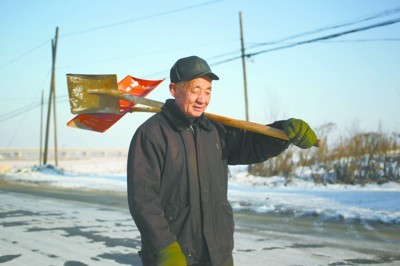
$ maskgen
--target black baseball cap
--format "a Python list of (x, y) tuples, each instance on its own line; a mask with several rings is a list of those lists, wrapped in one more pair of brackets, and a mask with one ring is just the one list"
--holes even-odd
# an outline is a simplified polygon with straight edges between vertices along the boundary
[(187, 81), (203, 76), (207, 76), (213, 80), (219, 80), (218, 76), (212, 72), (209, 66), (205, 60), (197, 56), (191, 56), (189, 57), (181, 58), (173, 65), (170, 71), (170, 77), (171, 83), (176, 83), (182, 81)]

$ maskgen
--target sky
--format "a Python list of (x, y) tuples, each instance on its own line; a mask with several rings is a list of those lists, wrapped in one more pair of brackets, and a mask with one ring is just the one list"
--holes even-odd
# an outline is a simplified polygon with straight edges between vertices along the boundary
[[(400, 101), (400, 2), (395, 0), (275, 1), (210, 0), (188, 1), (122, 1), (84, 1), (17, 0), (13, 1), (0, 1), (0, 93), (0, 148), (39, 147), (41, 134), (44, 140), (44, 125), (47, 115), (47, 105), (40, 106), (42, 94), (48, 102), (52, 56), (51, 43), (55, 38), (56, 26), (59, 30), (55, 72), (57, 103), (57, 136), (59, 148), (127, 148), (135, 131), (151, 114), (128, 114), (104, 134), (66, 127), (66, 123), (73, 118), (68, 101), (66, 74), (117, 74), (118, 80), (130, 75), (145, 79), (166, 79), (148, 97), (162, 102), (169, 98), (169, 70), (178, 58), (195, 55), (205, 58), (221, 80), (213, 82), (213, 94), (207, 112), (244, 120), (245, 115), (243, 70), (240, 51), (241, 47), (239, 13), (242, 13), (243, 34), (246, 54), (246, 71), (250, 121), (265, 124), (292, 117), (301, 118), (316, 129), (333, 122), (331, 142), (336, 138), (362, 132), (379, 131), (389, 134), (400, 132), (400, 121), (398, 108)], [(49, 147), (54, 146), (54, 125), (51, 117)], [(350, 33), (333, 38), (311, 42), (338, 33)]]

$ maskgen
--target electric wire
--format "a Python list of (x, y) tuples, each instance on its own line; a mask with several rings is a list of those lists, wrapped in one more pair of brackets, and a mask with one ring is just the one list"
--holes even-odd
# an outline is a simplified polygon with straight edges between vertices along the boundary
[(142, 53), (135, 55), (128, 55), (120, 57), (111, 58), (102, 60), (98, 60), (89, 62), (85, 62), (78, 64), (67, 65), (61, 66), (56, 67), (56, 69), (63, 69), (72, 67), (83, 66), (91, 65), (96, 64), (106, 63), (125, 60), (131, 60), (134, 58), (142, 57), (152, 55), (159, 54), (163, 54), (167, 52), (177, 51), (181, 51), (184, 49), (200, 47), (204, 47), (211, 46), (218, 44), (225, 44), (231, 42), (239, 40), (237, 39), (228, 39), (230, 40), (225, 40), (214, 42), (202, 44), (194, 46), (186, 47), (176, 47), (171, 49), (165, 50), (152, 51), (147, 53)]
[(377, 12), (370, 15), (365, 15), (358, 18), (351, 19), (343, 22), (340, 22), (336, 24), (330, 25), (315, 29), (292, 35), (274, 41), (254, 44), (254, 45), (246, 48), (251, 49), (260, 46), (278, 44), (285, 41), (321, 32), (353, 25), (364, 22), (383, 17), (390, 16), (400, 13), (400, 6), (395, 8), (388, 9), (381, 11)]
[(177, 13), (183, 11), (213, 4), (219, 2), (226, 1), (224, 0), (213, 0), (215, 1), (211, 1), (198, 4), (194, 5), (166, 11), (153, 14), (144, 16), (142, 17), (131, 19), (113, 23), (100, 26), (82, 30), (62, 35), (59, 36), (61, 37), (66, 37), (79, 34), (95, 31), (127, 24), (134, 22), (145, 20), (153, 18), (170, 14)]
[[(183, 11), (213, 4), (218, 2), (227, 1), (225, 0), (215, 0), (198, 4), (177, 9), (170, 10), (149, 15), (141, 17), (128, 20), (122, 21), (101, 26), (91, 28), (79, 31), (69, 33), (58, 36), (58, 38), (66, 37), (81, 34), (108, 28), (119, 26), (125, 24), (131, 23), (144, 20), (153, 18), (170, 14), (177, 13)], [(22, 54), (16, 57), (3, 65), (0, 66), (0, 70), (8, 66), (26, 56), (30, 54), (36, 50), (40, 48), (49, 42), (51, 42), (51, 39), (45, 41), (42, 43)]]
[[(370, 25), (349, 30), (328, 35), (311, 39), (290, 44), (268, 49), (263, 50), (243, 55), (243, 56), (248, 58), (256, 56), (264, 53), (276, 51), (290, 48), (301, 45), (317, 42), (323, 41), (354, 33), (363, 31), (379, 27), (388, 26), (400, 22), (400, 18), (398, 18)], [(238, 56), (234, 57), (228, 59), (213, 63), (212, 65), (214, 66), (233, 61), (242, 58), (242, 54)]]
[[(324, 40), (326, 41), (321, 40), (321, 43), (352, 43), (371, 42), (396, 42), (400, 41), (400, 38), (380, 38), (370, 39), (366, 38), (368, 39), (357, 39), (339, 40)], [(296, 44), (299, 42), (282, 42), (279, 44), (286, 45)], [(236, 52), (232, 52), (231, 54), (238, 53), (237, 50)], [(214, 58), (218, 58), (218, 55), (217, 57)]]
[(0, 65), (0, 69), (2, 69), (26, 56), (30, 54), (48, 43), (51, 40), (46, 40), (46, 41), (29, 50), (22, 54), (18, 56), (1, 66)]
[(322, 41), (325, 43), (348, 43), (365, 42), (395, 42), (400, 41), (400, 38), (379, 38), (375, 39), (361, 39), (343, 40), (338, 40), (326, 41)]
[[(41, 104), (41, 100), (36, 100), (36, 101), (24, 106), (4, 114), (0, 115), (0, 122), (3, 122), (10, 119), (28, 112), (40, 106)], [(64, 96), (57, 97), (57, 103), (61, 103), (69, 101), (68, 100), (68, 96), (66, 95), (62, 95)], [(48, 104), (48, 101), (47, 101), (42, 104)]]
[[(396, 14), (400, 12), (400, 7), (396, 7), (394, 8), (388, 9), (371, 14), (362, 16), (359, 18), (350, 19), (350, 20), (331, 25), (308, 31), (293, 35), (274, 41), (254, 44), (245, 48), (250, 49), (255, 48), (261, 46), (277, 44), (282, 44), (284, 41), (320, 32), (356, 24), (374, 19), (380, 18), (386, 16), (390, 16)], [(134, 22), (148, 19), (169, 14), (176, 13), (182, 11), (199, 7), (213, 4), (225, 0), (216, 0), (176, 9), (170, 10), (149, 15), (143, 17), (131, 19), (96, 27), (70, 33), (65, 34), (59, 36), (59, 38), (69, 36), (76, 35), (88, 32), (117, 26)], [(33, 48), (11, 60), (0, 67), (0, 69), (4, 68), (13, 63), (17, 61), (48, 43), (48, 42), (52, 40), (46, 40), (46, 41)], [(219, 58), (238, 53), (238, 51), (233, 51), (212, 57), (211, 60)], [(117, 59), (109, 59), (112, 60), (119, 60)], [(106, 60), (101, 62), (108, 62)]]
[[(364, 22), (383, 17), (390, 16), (400, 13), (400, 7), (396, 7), (366, 15), (330, 25), (315, 29), (292, 35), (273, 41), (258, 43), (250, 45), (246, 45), (245, 50), (256, 48), (260, 46), (272, 45), (279, 44), (288, 44), (285, 41), (301, 37), (334, 29), (336, 29)], [(384, 38), (386, 39), (366, 40), (360, 41), (356, 40), (352, 41), (351, 40), (345, 41), (333, 41), (336, 42), (356, 42), (379, 41), (396, 41), (400, 40), (395, 38), (394, 39), (388, 38)], [(217, 59), (229, 55), (241, 53), (238, 48), (237, 50), (216, 56), (210, 58), (210, 60)], [(231, 60), (227, 60), (227, 62), (238, 59), (236, 57)], [(324, 41), (327, 43), (329, 41)], [(215, 64), (220, 64), (219, 62)], [(225, 61), (221, 61), (222, 63)], [(288, 43), (293, 44), (295, 43)], [(241, 56), (238, 57), (241, 58)]]
[(378, 23), (371, 25), (366, 26), (337, 33), (332, 34), (325, 36), (320, 37), (309, 40), (299, 42), (286, 46), (270, 49), (264, 50), (249, 54), (246, 56), (249, 57), (254, 56), (262, 53), (279, 50), (288, 48), (296, 46), (310, 43), (315, 42), (326, 40), (339, 37), (341, 36), (350, 34), (371, 29), (390, 25), (400, 22), (400, 18), (395, 18), (397, 19), (394, 19)]

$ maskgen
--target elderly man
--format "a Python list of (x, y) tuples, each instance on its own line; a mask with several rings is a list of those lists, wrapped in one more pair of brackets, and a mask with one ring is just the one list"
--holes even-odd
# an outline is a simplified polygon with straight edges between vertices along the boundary
[(227, 199), (228, 165), (259, 163), (280, 154), (292, 143), (302, 148), (308, 148), (314, 145), (317, 139), (312, 129), (303, 120), (293, 119), (273, 122), (270, 126), (285, 130), (289, 136), (290, 142), (226, 126), (208, 120), (203, 114), (210, 101), (212, 90), (212, 82), (220, 78), (211, 71), (206, 61), (196, 56), (178, 59), (171, 69), (169, 90), (174, 99), (168, 99), (160, 112), (150, 118), (138, 128), (134, 135), (130, 146), (128, 158), (128, 199), (131, 214), (141, 234), (142, 248), (140, 254), (144, 265), (234, 265), (232, 256), (234, 225), (232, 209)]

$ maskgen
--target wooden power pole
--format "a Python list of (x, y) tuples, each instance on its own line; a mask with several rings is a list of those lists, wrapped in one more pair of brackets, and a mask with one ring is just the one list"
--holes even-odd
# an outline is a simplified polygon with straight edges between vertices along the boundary
[(43, 165), (47, 164), (48, 150), (49, 132), (50, 126), (51, 106), (54, 102), (54, 106), (53, 110), (54, 114), (54, 125), (55, 133), (54, 131), (55, 141), (55, 164), (57, 167), (58, 163), (58, 159), (57, 152), (58, 154), (57, 145), (57, 141), (56, 118), (56, 107), (55, 98), (56, 100), (55, 93), (55, 72), (56, 54), (58, 38), (58, 27), (56, 27), (56, 30), (55, 39), (52, 40), (52, 69), (51, 82), (49, 95), (47, 121), (46, 126), (45, 145), (43, 159)]
[(43, 162), (43, 152), (42, 148), (43, 130), (43, 112), (44, 96), (44, 92), (42, 89), (41, 104), (41, 108), (40, 125), (40, 142), (39, 159), (39, 166), (41, 166)]
[(244, 40), (243, 36), (242, 17), (242, 12), (239, 12), (240, 28), (240, 32), (241, 48), (241, 52), (243, 71), (244, 86), (245, 102), (245, 109), (246, 121), (249, 121), (248, 101), (247, 88), (246, 66), (245, 61), (245, 55)]
[(56, 98), (55, 79), (55, 69), (56, 53), (57, 49), (58, 31), (58, 26), (56, 29), (56, 36), (55, 40), (52, 40), (52, 49), (53, 61), (54, 61), (52, 69), (52, 81), (53, 99), (53, 113), (54, 123), (54, 152), (55, 166), (58, 166), (58, 139), (57, 132), (56, 105)]

